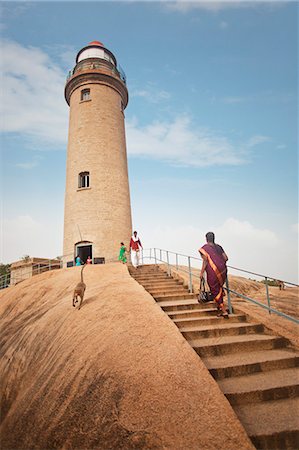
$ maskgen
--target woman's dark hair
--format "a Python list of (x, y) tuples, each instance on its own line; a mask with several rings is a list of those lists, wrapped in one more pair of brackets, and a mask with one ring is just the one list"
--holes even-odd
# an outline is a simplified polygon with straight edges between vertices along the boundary
[(206, 234), (206, 238), (207, 242), (209, 242), (214, 243), (215, 241), (215, 234), (213, 232), (209, 232)]
[(120, 245), (124, 245), (123, 241), (122, 243), (121, 241)]

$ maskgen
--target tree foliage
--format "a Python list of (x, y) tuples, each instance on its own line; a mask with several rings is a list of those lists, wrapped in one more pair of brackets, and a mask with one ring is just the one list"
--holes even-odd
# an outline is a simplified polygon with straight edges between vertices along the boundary
[(11, 265), (10, 264), (6, 264), (0, 263), (0, 276), (9, 275), (10, 273), (10, 269)]

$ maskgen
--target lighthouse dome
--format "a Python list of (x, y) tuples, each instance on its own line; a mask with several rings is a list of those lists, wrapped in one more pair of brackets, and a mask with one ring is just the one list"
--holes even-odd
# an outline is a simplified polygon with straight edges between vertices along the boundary
[(80, 50), (77, 56), (76, 61), (78, 63), (86, 59), (92, 58), (96, 58), (105, 60), (111, 62), (114, 66), (118, 66), (116, 60), (114, 56), (109, 50), (104, 47), (104, 44), (99, 41), (95, 40), (95, 41), (90, 42), (87, 46)]

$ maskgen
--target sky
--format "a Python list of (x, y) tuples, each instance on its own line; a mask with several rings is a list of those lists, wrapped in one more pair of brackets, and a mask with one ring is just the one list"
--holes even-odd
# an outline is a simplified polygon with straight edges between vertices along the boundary
[(9, 263), (25, 255), (51, 258), (62, 254), (65, 178), (68, 123), (68, 107), (64, 99), (64, 86), (68, 71), (74, 67), (76, 54), (91, 41), (98, 40), (113, 52), (126, 74), (129, 97), (125, 118), (133, 227), (138, 230), (143, 246), (162, 248), (195, 256), (199, 247), (204, 244), (206, 231), (214, 231), (218, 242), (229, 255), (229, 265), (298, 283), (298, 153), (297, 58), (298, 2), (218, 2), (144, 2), (127, 1), (115, 2), (41, 2), (1, 2), (1, 247), (0, 262)]

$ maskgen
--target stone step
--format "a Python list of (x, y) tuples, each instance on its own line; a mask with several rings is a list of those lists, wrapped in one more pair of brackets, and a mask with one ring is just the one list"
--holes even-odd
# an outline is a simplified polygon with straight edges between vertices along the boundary
[[(142, 264), (144, 265), (139, 266), (137, 270), (137, 271), (144, 272), (152, 272), (161, 271), (163, 270), (159, 267), (155, 265), (148, 265)], [(132, 268), (132, 270), (134, 270), (135, 271), (137, 269)]]
[(155, 296), (168, 296), (172, 294), (180, 295), (183, 294), (189, 293), (187, 289), (182, 286), (178, 287), (179, 286), (174, 286), (174, 287), (158, 289), (148, 288), (146, 288), (147, 291), (151, 293), (151, 295)]
[(273, 350), (254, 351), (247, 353), (240, 353), (211, 357), (207, 357), (203, 358), (203, 361), (215, 379), (218, 380), (229, 377), (235, 377), (253, 373), (265, 372), (271, 370), (275, 370), (295, 367), (299, 367), (299, 353), (288, 347), (280, 350), (271, 349)]
[[(157, 302), (164, 301), (170, 301), (170, 302), (178, 300), (182, 300), (195, 299), (197, 298), (196, 294), (192, 294), (187, 292), (183, 294), (172, 294), (160, 296), (154, 296)], [(197, 303), (198, 305), (198, 302)]]
[(166, 288), (164, 289), (173, 288), (183, 288), (187, 290), (188, 290), (188, 287), (183, 285), (184, 284), (176, 281), (177, 280), (170, 279), (162, 282), (160, 281), (155, 281), (148, 283), (144, 283), (146, 284), (153, 289), (161, 289)]
[(170, 277), (166, 277), (168, 276), (161, 278), (154, 278), (153, 281), (148, 282), (154, 284), (159, 283), (163, 283), (163, 282), (167, 283), (171, 282), (179, 284), (183, 284), (183, 282), (184, 281), (180, 280)]
[(166, 271), (158, 270), (160, 269), (154, 270), (148, 270), (150, 269), (145, 270), (140, 267), (137, 267), (139, 268), (131, 272), (133, 276), (141, 275), (146, 274), (144, 275), (151, 274), (149, 275), (158, 274), (167, 274), (167, 272)]
[(177, 319), (186, 318), (184, 319), (190, 318), (194, 319), (199, 318), (203, 318), (203, 316), (202, 311), (206, 311), (213, 312), (210, 316), (211, 319), (214, 319), (223, 320), (222, 316), (221, 318), (215, 317), (216, 312), (217, 314), (217, 309), (214, 305), (214, 303), (205, 304), (205, 305), (197, 303), (194, 303), (194, 305), (192, 304), (193, 309), (192, 307), (188, 308), (183, 307), (179, 309), (168, 309), (163, 308), (164, 310), (167, 314), (172, 320)]
[(240, 405), (235, 407), (234, 410), (250, 438), (257, 449), (279, 450), (294, 449), (298, 449), (299, 435), (299, 417), (298, 413), (299, 409), (299, 398), (289, 398), (291, 399), (278, 400), (261, 403)]
[(159, 274), (155, 275), (151, 275), (145, 276), (147, 275), (134, 276), (134, 278), (137, 282), (141, 283), (145, 282), (149, 282), (154, 283), (159, 280), (159, 281), (163, 281), (172, 280), (173, 282), (173, 278), (167, 276), (167, 275), (162, 274)]
[(226, 378), (218, 381), (220, 388), (232, 405), (237, 405), (245, 403), (252, 403), (296, 397), (299, 393), (299, 376), (298, 367), (281, 370), (276, 370), (242, 376)]
[[(196, 311), (193, 313), (188, 311), (188, 316), (182, 314), (178, 314), (168, 313), (169, 316), (177, 326), (180, 329), (186, 327), (184, 326), (191, 327), (213, 325), (217, 326), (218, 324), (223, 323), (223, 317), (203, 317)], [(242, 323), (246, 322), (246, 316), (241, 314), (231, 314), (229, 317), (229, 323), (238, 323), (242, 322)], [(173, 316), (178, 316), (178, 318), (173, 318)], [(202, 309), (206, 309), (207, 308), (203, 306)]]
[(159, 289), (178, 288), (182, 288), (187, 289), (187, 287), (184, 287), (182, 282), (178, 282), (170, 280), (168, 281), (162, 282), (146, 283), (142, 283), (142, 286), (146, 288), (155, 289)]
[(204, 309), (200, 308), (198, 303), (195, 299), (195, 301), (189, 300), (176, 300), (172, 301), (161, 301), (156, 303), (166, 312), (176, 312), (184, 310), (186, 310), (189, 312), (194, 310), (198, 312), (200, 311), (201, 315), (208, 315), (206, 314), (216, 315), (218, 311), (214, 308), (213, 307), (209, 308), (208, 307)]
[[(174, 322), (188, 342), (201, 357), (231, 404), (255, 446), (264, 449), (280, 449), (297, 448), (298, 440), (298, 420), (295, 424), (296, 413), (299, 409), (299, 405), (294, 403), (299, 393), (299, 388), (297, 367), (299, 359), (299, 354), (286, 345), (290, 344), (286, 338), (265, 334), (263, 324), (248, 322), (245, 314), (231, 314), (229, 320), (217, 316), (217, 309), (215, 303), (204, 304), (198, 303), (196, 294), (190, 294), (182, 281), (167, 276), (166, 272), (143, 266), (134, 272), (133, 276), (156, 299), (157, 303)], [(293, 420), (288, 421), (290, 413)]]
[(220, 337), (224, 336), (247, 335), (251, 334), (262, 333), (265, 327), (261, 324), (239, 323), (232, 323), (227, 320), (225, 320), (220, 323), (216, 325), (208, 326), (185, 327), (180, 329), (181, 333), (188, 341), (193, 339), (200, 338)]
[(202, 339), (195, 339), (189, 342), (196, 352), (202, 357), (221, 355), (230, 353), (234, 353), (257, 350), (268, 350), (274, 348), (284, 348), (288, 342), (286, 338), (262, 334), (254, 334), (256, 335), (234, 336), (229, 336), (217, 337)]

